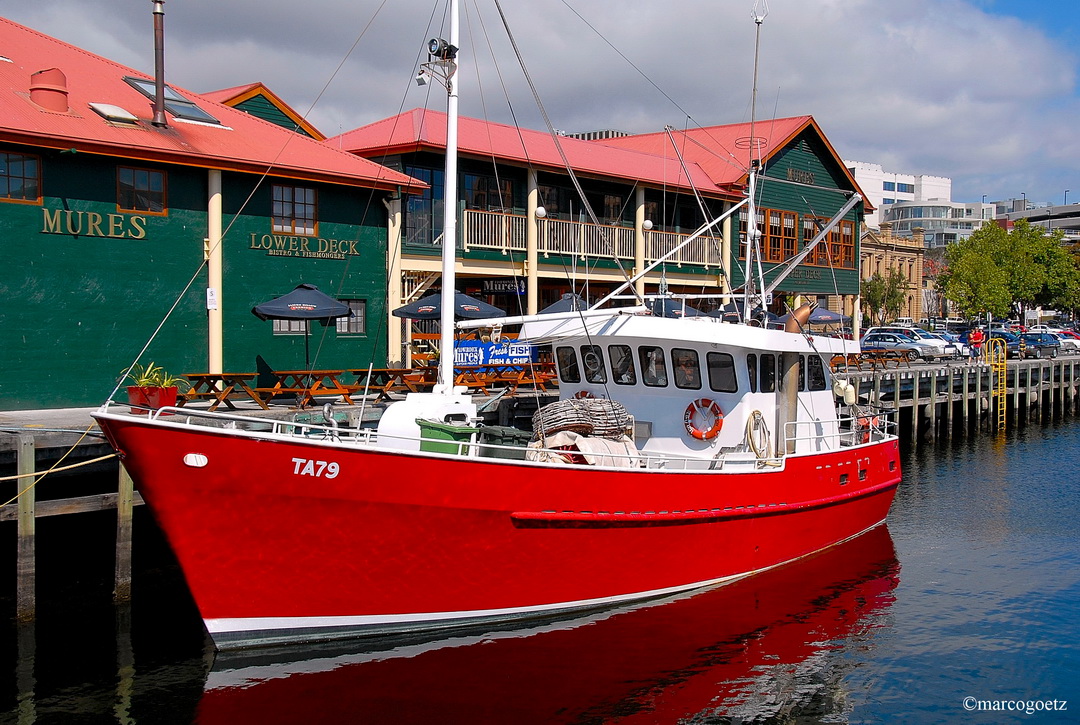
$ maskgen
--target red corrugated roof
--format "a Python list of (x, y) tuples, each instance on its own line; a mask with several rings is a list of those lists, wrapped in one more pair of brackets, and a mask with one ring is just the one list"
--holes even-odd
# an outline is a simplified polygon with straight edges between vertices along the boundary
[[(677, 157), (672, 142), (677, 143), (683, 158), (697, 163), (718, 187), (732, 189), (745, 183), (750, 162), (751, 123), (740, 123), (683, 130), (672, 130), (670, 135), (665, 132), (618, 137), (595, 142), (660, 156)], [(770, 157), (781, 150), (808, 128), (820, 138), (855, 190), (865, 198), (851, 174), (811, 115), (762, 120), (754, 124), (753, 136), (764, 141), (757, 153), (767, 166)]]
[[(173, 85), (176, 91), (221, 121), (222, 126), (183, 122), (168, 115), (169, 127), (158, 128), (151, 125), (151, 101), (123, 80), (123, 76), (149, 77), (136, 71), (0, 17), (0, 65), (0, 140), (130, 158), (257, 173), (271, 169), (274, 175), (300, 179), (389, 188), (419, 183), (404, 175)], [(66, 75), (69, 112), (62, 113), (43, 110), (30, 100), (29, 87), (33, 73), (56, 67)], [(90, 108), (90, 103), (115, 104), (139, 118), (137, 126), (109, 122)]]
[[(697, 163), (689, 162), (685, 173), (677, 158), (641, 152), (573, 138), (560, 137), (559, 142), (571, 167), (576, 173), (622, 180), (635, 180), (650, 186), (686, 189), (696, 188), (700, 192), (715, 195), (722, 192)], [(327, 139), (327, 143), (375, 160), (386, 154), (394, 154), (418, 150), (444, 150), (446, 143), (446, 113), (425, 109), (415, 109)], [(460, 153), (480, 157), (494, 157), (502, 162), (527, 164), (537, 168), (563, 170), (565, 165), (551, 134), (460, 116), (458, 128)]]

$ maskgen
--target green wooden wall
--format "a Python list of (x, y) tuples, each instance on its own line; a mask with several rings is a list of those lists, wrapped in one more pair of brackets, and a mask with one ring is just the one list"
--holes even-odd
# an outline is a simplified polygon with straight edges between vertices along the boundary
[[(166, 216), (116, 211), (116, 159), (40, 150), (43, 199), (41, 205), (0, 201), (0, 242), (4, 250), (0, 284), (0, 410), (85, 406), (103, 403), (125, 369), (153, 336), (140, 361), (155, 361), (175, 373), (204, 372), (207, 367), (206, 269), (202, 265), (206, 223), (207, 171), (199, 169), (119, 162), (123, 165), (162, 169), (168, 173), (168, 211)], [(224, 279), (220, 296), (224, 325), (224, 367), (231, 372), (255, 372), (260, 367), (284, 369), (304, 367), (304, 336), (272, 334), (273, 322), (261, 321), (250, 312), (253, 305), (285, 293), (301, 282), (313, 283), (332, 296), (367, 300), (367, 335), (338, 335), (334, 327), (313, 322), (310, 342), (313, 365), (324, 368), (359, 367), (385, 363), (386, 217), (378, 192), (350, 187), (299, 183), (318, 188), (318, 233), (305, 238), (308, 255), (301, 255), (305, 239), (271, 233), (271, 177), (257, 187), (255, 175), (224, 174)], [(294, 241), (298, 254), (271, 254), (267, 247), (288, 247)], [(331, 258), (317, 255), (331, 246), (340, 253)], [(4, 147), (12, 151), (32, 154), (35, 150)]]
[[(757, 207), (793, 211), (799, 214), (798, 250), (810, 239), (802, 239), (801, 218), (806, 214), (829, 219), (847, 202), (847, 194), (853, 187), (818, 135), (808, 130), (769, 158), (764, 174), (758, 178), (759, 191)], [(817, 266), (803, 265), (780, 284), (783, 291), (807, 295), (829, 294), (856, 295), (859, 290), (858, 243), (863, 215), (863, 204), (859, 203), (844, 218), (855, 222), (855, 269), (847, 270)], [(793, 183), (788, 180), (789, 169), (812, 175), (813, 183)], [(736, 264), (733, 274), (733, 283), (740, 286), (744, 280), (744, 260), (733, 260)], [(763, 267), (767, 284), (776, 276), (769, 271), (776, 265), (767, 264)], [(738, 227), (737, 218), (734, 227)]]

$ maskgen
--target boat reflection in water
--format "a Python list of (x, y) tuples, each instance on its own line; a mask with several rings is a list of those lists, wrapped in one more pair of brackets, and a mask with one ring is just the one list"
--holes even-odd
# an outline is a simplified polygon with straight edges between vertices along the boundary
[(647, 604), (518, 630), (469, 634), (433, 641), (402, 639), (354, 642), (350, 651), (341, 645), (219, 654), (208, 677), (198, 714), (198, 723), (273, 722), (509, 722), (670, 722), (695, 714), (728, 717), (758, 718), (776, 714), (818, 714), (845, 712), (849, 707), (841, 679), (858, 661), (849, 652), (863, 650), (867, 633), (878, 625), (891, 604), (900, 569), (886, 524), (811, 557), (728, 585)]

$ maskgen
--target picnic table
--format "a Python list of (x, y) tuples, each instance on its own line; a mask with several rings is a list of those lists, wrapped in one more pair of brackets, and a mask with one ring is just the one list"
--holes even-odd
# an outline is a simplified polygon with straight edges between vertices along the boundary
[(237, 409), (231, 398), (245, 395), (256, 402), (264, 410), (269, 408), (257, 391), (249, 384), (257, 378), (257, 373), (191, 373), (183, 375), (191, 384), (191, 388), (177, 404), (181, 406), (189, 401), (206, 399), (211, 401), (208, 410), (214, 411), (223, 403), (231, 410)]
[(431, 389), (437, 381), (437, 367), (421, 367), (419, 368), (373, 368), (349, 369), (348, 373), (355, 376), (355, 382), (349, 385), (353, 393), (377, 393), (377, 400), (388, 399), (393, 392), (419, 392)]
[(354, 404), (350, 396), (357, 391), (356, 385), (343, 382), (341, 378), (347, 371), (343, 369), (333, 370), (295, 370), (271, 371), (276, 380), (274, 386), (254, 388), (256, 392), (270, 398), (283, 395), (294, 395), (297, 407), (304, 408), (318, 395), (338, 395), (348, 404)]

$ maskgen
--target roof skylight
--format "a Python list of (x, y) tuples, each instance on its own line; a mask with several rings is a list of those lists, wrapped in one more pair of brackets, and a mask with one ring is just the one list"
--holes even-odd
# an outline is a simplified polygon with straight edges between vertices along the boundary
[[(164, 91), (164, 100), (165, 110), (177, 118), (212, 124), (220, 124), (219, 120), (208, 113), (191, 101), (186, 99), (169, 86), (165, 84)], [(132, 77), (124, 77), (126, 81), (152, 101), (155, 97), (155, 84), (154, 80)]]
[(138, 118), (133, 114), (121, 107), (113, 104), (91, 102), (89, 105), (91, 109), (109, 121), (133, 124), (138, 123)]

